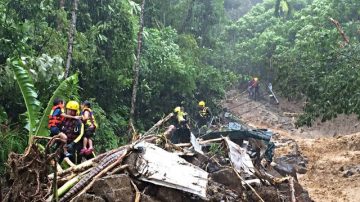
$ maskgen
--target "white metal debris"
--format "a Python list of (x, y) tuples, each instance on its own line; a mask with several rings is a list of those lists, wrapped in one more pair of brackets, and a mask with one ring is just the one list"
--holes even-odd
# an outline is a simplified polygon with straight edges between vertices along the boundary
[(195, 151), (201, 154), (204, 154), (202, 150), (202, 146), (201, 146), (196, 138), (192, 132), (190, 136), (190, 141)]
[(139, 179), (145, 181), (155, 184), (172, 188), (195, 194), (205, 199), (206, 199), (206, 192), (208, 181), (208, 174), (207, 172), (177, 156), (176, 154), (168, 152), (158, 147), (153, 144), (142, 141), (134, 146), (135, 149), (139, 149), (141, 152), (138, 158), (136, 163), (136, 167), (141, 176)]
[(224, 137), (224, 139), (229, 150), (229, 156), (232, 163), (235, 169), (239, 172), (244, 172), (250, 175), (253, 175), (254, 171), (254, 166), (249, 156), (246, 152), (246, 149), (242, 148), (238, 145), (231, 141), (229, 137)]

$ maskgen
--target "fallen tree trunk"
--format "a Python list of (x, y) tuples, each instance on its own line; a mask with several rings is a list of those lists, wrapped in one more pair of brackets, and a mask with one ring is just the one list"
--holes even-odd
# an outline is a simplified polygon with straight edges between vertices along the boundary
[(99, 165), (91, 169), (92, 170), (73, 187), (66, 193), (64, 197), (62, 197), (60, 201), (67, 201), (72, 197), (79, 191), (83, 189), (92, 179), (94, 177), (98, 175), (105, 168), (110, 165), (114, 162), (120, 157), (118, 156), (122, 156), (124, 152), (127, 152), (129, 148), (129, 146), (120, 147), (122, 148), (122, 149), (104, 158), (99, 164)]

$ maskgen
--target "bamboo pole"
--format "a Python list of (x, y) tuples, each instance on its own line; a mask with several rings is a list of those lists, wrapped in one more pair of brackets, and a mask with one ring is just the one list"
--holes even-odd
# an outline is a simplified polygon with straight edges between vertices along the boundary
[(63, 160), (71, 167), (75, 167), (76, 165), (67, 157), (66, 156)]
[[(67, 182), (57, 190), (57, 194), (58, 196), (62, 196), (64, 194), (72, 187), (81, 179), (80, 175), (77, 176)], [(54, 196), (52, 195), (46, 199), (47, 202), (51, 202), (52, 201)]]
[[(57, 175), (59, 177), (61, 177), (68, 174), (72, 172), (77, 172), (85, 170), (88, 168), (93, 166), (94, 165), (94, 161), (93, 160), (90, 160), (86, 161), (78, 165), (76, 165), (65, 170), (58, 172)], [(49, 175), (48, 176), (49, 179), (53, 179), (55, 175), (51, 174)]]

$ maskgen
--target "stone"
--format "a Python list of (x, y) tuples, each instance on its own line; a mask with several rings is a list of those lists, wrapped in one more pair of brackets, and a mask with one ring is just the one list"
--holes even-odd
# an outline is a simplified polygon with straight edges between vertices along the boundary
[(135, 195), (131, 184), (130, 179), (127, 175), (123, 174), (119, 174), (117, 175), (113, 175), (104, 177), (97, 180), (95, 182), (90, 190), (88, 190), (88, 193), (90, 193), (100, 197), (106, 201), (112, 201), (117, 202), (115, 201), (121, 202), (134, 201), (134, 199)]
[(230, 188), (231, 189), (238, 191), (241, 191), (241, 182), (237, 175), (236, 174), (233, 169), (227, 168), (226, 168), (210, 174), (210, 176), (212, 179), (212, 180), (216, 182), (224, 185)]
[(183, 192), (182, 192), (178, 190), (173, 189), (165, 187), (159, 187), (158, 192), (157, 190), (156, 198), (160, 201), (164, 201), (179, 202), (186, 201), (186, 198), (184, 196)]
[(350, 170), (346, 170), (342, 172), (342, 177), (349, 177), (355, 174), (354, 173), (354, 172)]
[(87, 193), (83, 194), (77, 198), (76, 199), (75, 201), (80, 202), (86, 202), (90, 201), (95, 202), (107, 202), (104, 199), (98, 196), (92, 194), (88, 194)]

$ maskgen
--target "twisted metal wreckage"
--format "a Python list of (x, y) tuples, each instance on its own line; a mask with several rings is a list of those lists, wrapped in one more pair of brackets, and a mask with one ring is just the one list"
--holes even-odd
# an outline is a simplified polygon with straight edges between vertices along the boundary
[[(160, 188), (169, 188), (166, 195), (172, 191), (176, 193), (171, 200), (176, 201), (175, 197), (188, 201), (254, 201), (293, 201), (297, 200), (310, 201), (306, 191), (297, 183), (296, 174), (278, 165), (269, 164), (273, 158), (275, 144), (271, 140), (273, 133), (268, 130), (254, 130), (249, 128), (227, 112), (222, 130), (206, 132), (202, 134), (197, 134), (197, 138), (191, 133), (190, 143), (171, 144), (163, 135), (157, 135), (155, 131), (163, 125), (173, 115), (170, 114), (155, 125), (135, 142), (107, 152), (87, 161), (64, 170), (59, 170), (51, 174), (46, 169), (29, 178), (36, 168), (43, 165), (34, 162), (35, 157), (13, 156), (12, 161), (24, 161), (23, 165), (28, 166), (27, 171), (16, 166), (13, 162), (8, 162), (12, 169), (13, 183), (9, 191), (5, 197), (4, 201), (82, 201), (95, 200), (93, 195), (100, 195), (99, 201), (162, 201), (170, 200), (160, 196)], [(121, 187), (121, 197), (116, 191), (104, 190), (97, 190), (93, 188), (120, 190), (120, 186), (131, 187), (130, 193), (136, 192), (129, 198), (123, 199), (125, 187)], [(109, 189), (104, 185), (96, 185), (115, 179)], [(41, 155), (36, 146), (31, 146), (32, 154)], [(42, 157), (38, 162), (47, 162), (49, 158)], [(214, 144), (218, 145), (217, 151), (211, 151)], [(150, 192), (155, 186), (157, 190), (155, 194)], [(120, 185), (125, 180), (128, 184)], [(32, 185), (33, 189), (25, 188)], [(62, 186), (57, 189), (58, 184)]]

